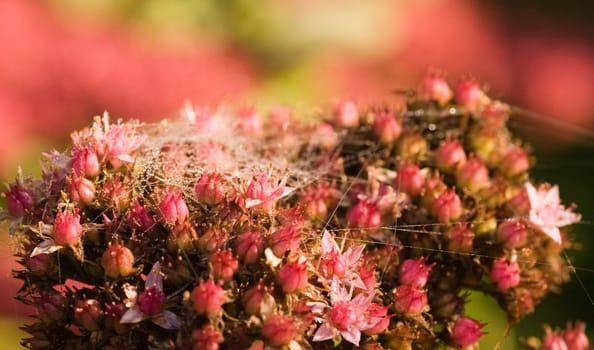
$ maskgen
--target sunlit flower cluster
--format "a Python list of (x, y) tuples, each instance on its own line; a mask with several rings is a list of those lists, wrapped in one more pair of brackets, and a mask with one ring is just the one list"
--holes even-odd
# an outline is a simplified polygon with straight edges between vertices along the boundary
[[(89, 127), (73, 133), (69, 151), (44, 154), (41, 179), (19, 176), (6, 192), (6, 216), (18, 244), (17, 256), (22, 266), (14, 275), (25, 282), (17, 298), (37, 309), (36, 321), (24, 328), (32, 335), (22, 343), (32, 349), (104, 348), (209, 349), (369, 349), (472, 348), (484, 334), (481, 315), (468, 315), (465, 310), (467, 290), (479, 291), (494, 297), (513, 323), (533, 311), (537, 304), (569, 278), (569, 268), (561, 252), (573, 247), (567, 227), (581, 218), (561, 203), (557, 186), (536, 183), (529, 176), (530, 161), (525, 146), (505, 128), (511, 109), (487, 96), (475, 80), (463, 80), (453, 89), (441, 75), (429, 75), (405, 106), (364, 106), (342, 99), (333, 110), (321, 114), (317, 125), (301, 123), (285, 108), (274, 108), (267, 119), (254, 109), (223, 108), (199, 113), (186, 106), (179, 120), (150, 124), (111, 122), (106, 114)], [(543, 344), (563, 342), (581, 350), (587, 344), (582, 323), (562, 334), (550, 332)]]

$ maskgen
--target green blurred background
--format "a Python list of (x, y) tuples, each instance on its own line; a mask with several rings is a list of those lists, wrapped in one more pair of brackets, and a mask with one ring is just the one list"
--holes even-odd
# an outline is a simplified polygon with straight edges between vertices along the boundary
[[(594, 122), (594, 29), (591, 24), (594, 4), (582, 1), (493, 1), (473, 2), (469, 0), (325, 0), (248, 1), (242, 0), (161, 1), (109, 0), (0, 0), (0, 139), (0, 181), (12, 181), (20, 164), (25, 174), (39, 175), (38, 158), (42, 151), (65, 148), (70, 130), (89, 124), (92, 116), (107, 110), (112, 116), (150, 121), (174, 116), (186, 100), (196, 105), (214, 105), (227, 102), (265, 107), (280, 103), (311, 112), (342, 97), (375, 103), (396, 101), (396, 97), (389, 92), (396, 88), (414, 88), (429, 68), (444, 71), (453, 83), (461, 75), (472, 74), (488, 85), (490, 94), (540, 114), (521, 113), (513, 118), (512, 127), (533, 146), (537, 161), (532, 174), (536, 180), (559, 184), (564, 204), (575, 202), (585, 221), (572, 229), (572, 236), (583, 245), (583, 250), (568, 252), (584, 286), (575, 279), (558, 295), (550, 296), (506, 338), (507, 323), (494, 302), (480, 295), (473, 295), (468, 315), (489, 323), (481, 348), (515, 349), (517, 337), (542, 336), (542, 323), (563, 327), (567, 320), (582, 319), (594, 327), (594, 306), (587, 295), (594, 292), (594, 258), (587, 248), (593, 247), (594, 211)], [(29, 312), (12, 299), (19, 285), (9, 275), (14, 266), (8, 234), (2, 234), (1, 260), (0, 347), (6, 349), (18, 348), (18, 340), (24, 335), (17, 330)]]

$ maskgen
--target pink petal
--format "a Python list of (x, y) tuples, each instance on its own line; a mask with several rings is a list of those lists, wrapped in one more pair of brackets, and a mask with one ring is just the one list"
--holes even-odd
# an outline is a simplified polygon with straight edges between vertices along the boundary
[(154, 323), (165, 329), (179, 329), (181, 326), (181, 322), (177, 316), (173, 312), (165, 310), (162, 314), (161, 314), (154, 318), (153, 319), (153, 323)]
[(327, 324), (322, 324), (318, 329), (314, 335), (312, 339), (314, 341), (322, 341), (327, 340), (333, 338), (339, 334), (339, 332), (334, 328), (329, 327)]
[(553, 227), (549, 226), (549, 227), (544, 226), (540, 228), (542, 229), (541, 230), (554, 241), (558, 244), (561, 244), (562, 242), (560, 231), (557, 227)]
[(151, 272), (149, 273), (145, 282), (145, 289), (154, 288), (158, 289), (159, 291), (163, 291), (163, 287), (162, 280), (160, 263), (156, 262), (151, 269)]
[(348, 249), (343, 255), (348, 266), (354, 265), (359, 259), (365, 247), (365, 245), (359, 245), (359, 246), (348, 248)]
[(327, 232), (329, 231), (325, 231), (322, 238), (321, 247), (321, 253), (323, 254), (327, 254), (333, 251), (340, 252), (340, 249), (337, 243), (333, 237)]
[(344, 339), (345, 340), (353, 344), (358, 347), (361, 335), (361, 333), (359, 329), (352, 329), (349, 331), (342, 331), (341, 334)]
[(139, 310), (141, 309), (137, 306), (139, 305), (134, 305), (128, 310), (123, 315), (121, 319), (120, 318), (120, 323), (136, 323), (140, 322), (144, 318), (144, 314)]

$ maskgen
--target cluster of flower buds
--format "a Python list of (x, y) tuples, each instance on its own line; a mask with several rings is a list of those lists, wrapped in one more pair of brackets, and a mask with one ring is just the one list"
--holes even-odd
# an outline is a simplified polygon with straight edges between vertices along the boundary
[[(37, 309), (36, 322), (24, 328), (32, 335), (22, 343), (31, 349), (126, 348), (185, 349), (446, 349), (473, 348), (484, 333), (480, 315), (468, 315), (465, 310), (467, 290), (479, 291), (495, 298), (513, 323), (533, 311), (538, 302), (568, 279), (570, 270), (561, 252), (573, 246), (565, 227), (580, 220), (580, 216), (561, 203), (557, 186), (533, 183), (528, 173), (532, 161), (524, 145), (505, 127), (512, 108), (489, 97), (474, 80), (463, 80), (453, 89), (443, 77), (430, 73), (404, 106), (361, 106), (352, 101), (341, 101), (315, 125), (302, 123), (286, 109), (275, 108), (267, 119), (254, 109), (183, 110), (181, 119), (154, 124), (110, 123), (108, 116), (97, 118), (92, 126), (72, 134), (72, 146), (64, 153), (45, 153), (41, 179), (19, 176), (6, 192), (6, 213), (19, 244), (16, 254), (23, 268), (14, 273), (24, 283), (17, 298)], [(548, 332), (542, 348), (586, 349), (588, 343), (582, 323), (563, 332)]]

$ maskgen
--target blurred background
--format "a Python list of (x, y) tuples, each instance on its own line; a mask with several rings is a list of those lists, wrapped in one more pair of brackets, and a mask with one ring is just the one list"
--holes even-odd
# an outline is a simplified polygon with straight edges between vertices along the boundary
[[(186, 100), (200, 106), (230, 102), (264, 107), (279, 103), (295, 107), (327, 105), (341, 96), (367, 102), (393, 102), (398, 98), (390, 92), (395, 89), (414, 88), (430, 68), (445, 72), (453, 84), (460, 76), (471, 75), (484, 82), (490, 94), (526, 109), (512, 119), (512, 127), (533, 146), (538, 159), (533, 172), (535, 180), (560, 184), (562, 199), (567, 204), (575, 202), (585, 221), (571, 232), (583, 245), (582, 251), (568, 251), (583, 285), (574, 277), (561, 294), (548, 297), (535, 314), (525, 319), (506, 337), (506, 323), (493, 301), (476, 294), (467, 314), (491, 323), (481, 348), (490, 349), (499, 343), (503, 349), (514, 349), (516, 337), (542, 336), (542, 323), (563, 327), (566, 320), (582, 319), (594, 330), (594, 305), (588, 297), (594, 293), (594, 260), (588, 249), (594, 248), (594, 139), (594, 3), (577, 0), (482, 1), (458, 0), (325, 0), (252, 1), (248, 0), (145, 0), (0, 0), (0, 139), (0, 181), (12, 181), (19, 165), (25, 174), (39, 175), (38, 158), (42, 151), (65, 148), (71, 130), (89, 124), (93, 116), (107, 110), (113, 117), (153, 120), (174, 116)], [(10, 270), (16, 266), (11, 255), (11, 242), (3, 232), (0, 254), (0, 348), (18, 349), (18, 341), (23, 335), (17, 329), (30, 311), (12, 299), (20, 285), (10, 277)]]

